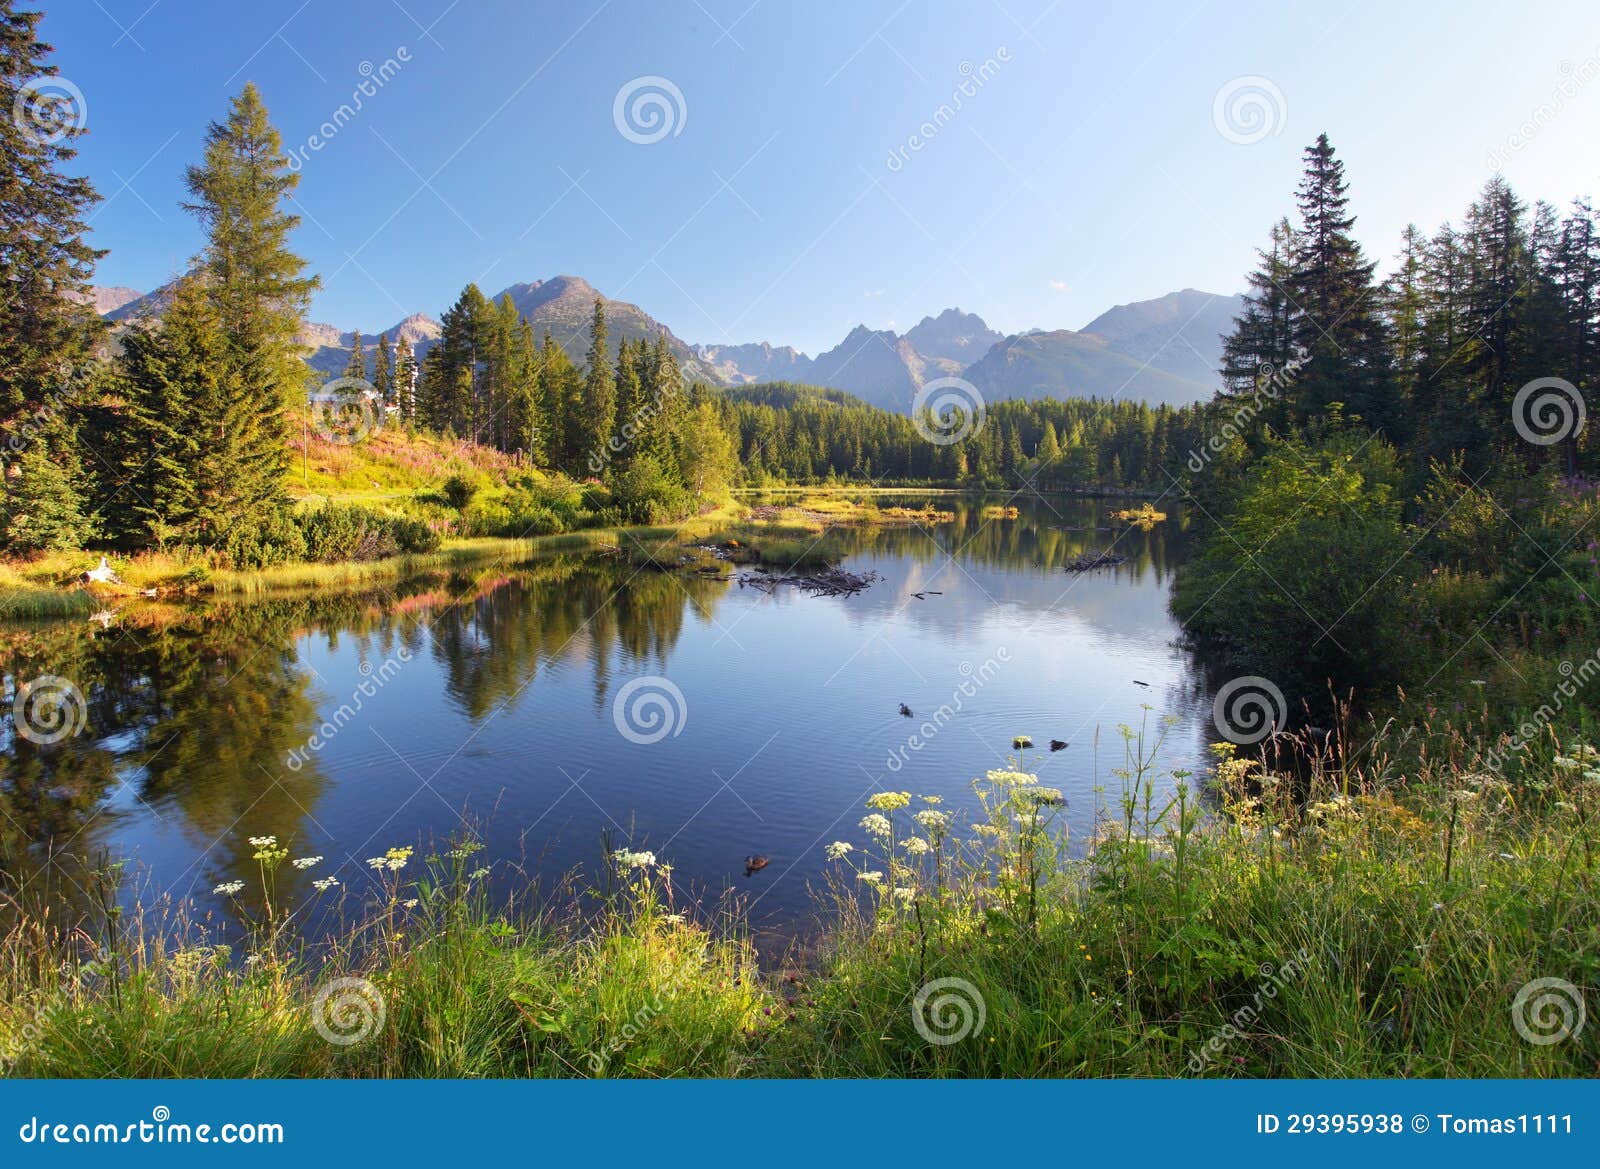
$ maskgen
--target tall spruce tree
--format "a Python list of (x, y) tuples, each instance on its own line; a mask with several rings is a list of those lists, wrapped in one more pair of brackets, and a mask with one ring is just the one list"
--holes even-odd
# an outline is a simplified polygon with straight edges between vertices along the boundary
[(591, 324), (591, 344), (586, 358), (587, 368), (584, 379), (579, 456), (586, 460), (607, 447), (616, 427), (616, 386), (610, 359), (608, 331), (603, 300), (597, 297), (594, 303)]
[(77, 414), (84, 404), (78, 391), (88, 384), (80, 371), (104, 333), (101, 321), (85, 302), (95, 262), (105, 253), (87, 245), (84, 214), (99, 198), (87, 179), (65, 175), (61, 168), (76, 156), (75, 142), (83, 133), (80, 110), (39, 82), (58, 73), (48, 58), (53, 49), (37, 37), (41, 12), (16, 12), (13, 0), (0, 0), (0, 149), (0, 311), (0, 451), (0, 502), (7, 520), (0, 540), (18, 547), (68, 547), (82, 541), (90, 530), (83, 519), (89, 482), (84, 466), (93, 456), (78, 441)]
[(419, 372), (411, 342), (403, 333), (397, 338), (394, 377), (395, 400), (399, 408), (401, 419), (410, 424), (416, 417), (416, 396)]
[(227, 359), (233, 369), (217, 376), (257, 395), (253, 424), (242, 434), (228, 434), (226, 419), (216, 416), (207, 425), (216, 449), (238, 452), (234, 474), (251, 479), (235, 486), (240, 504), (257, 509), (233, 514), (236, 523), (253, 523), (260, 518), (259, 509), (280, 500), (288, 459), (286, 410), (304, 408), (307, 372), (297, 338), (311, 294), (321, 284), (317, 277), (304, 275), (306, 263), (289, 248), (289, 237), (300, 221), (281, 206), (299, 182), (253, 82), (234, 99), (227, 119), (209, 126), (202, 162), (188, 169), (187, 186), (193, 201), (185, 205), (199, 220), (207, 235), (199, 266), (227, 343)]
[(387, 408), (395, 406), (394, 365), (393, 348), (387, 334), (379, 334), (374, 361), (372, 383), (382, 405)]
[(344, 378), (367, 381), (367, 365), (364, 344), (361, 332), (358, 330), (353, 333), (353, 338), (350, 355), (346, 363), (343, 373)]
[(1291, 301), (1294, 345), (1308, 356), (1308, 365), (1297, 371), (1294, 398), (1301, 423), (1328, 413), (1331, 403), (1343, 402), (1343, 417), (1358, 417), (1367, 425), (1386, 430), (1398, 423), (1398, 412), (1381, 301), (1374, 279), (1375, 263), (1366, 260), (1352, 233), (1355, 217), (1350, 213), (1343, 164), (1324, 133), (1304, 151), (1305, 168), (1296, 197), (1300, 222), (1286, 291)]

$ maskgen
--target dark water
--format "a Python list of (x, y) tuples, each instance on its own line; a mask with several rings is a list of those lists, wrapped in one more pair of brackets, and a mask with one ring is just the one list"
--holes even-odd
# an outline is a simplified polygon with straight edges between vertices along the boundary
[[(1212, 733), (1198, 675), (1178, 647), (1165, 601), (1181, 541), (1181, 520), (1115, 537), (1124, 566), (1072, 576), (1061, 565), (1082, 550), (1110, 546), (1103, 501), (1056, 499), (1024, 505), (1020, 519), (984, 521), (977, 504), (939, 500), (959, 514), (953, 525), (855, 533), (847, 567), (883, 578), (853, 598), (824, 598), (634, 569), (609, 556), (582, 555), (418, 580), (370, 593), (132, 610), (99, 622), (0, 627), (6, 691), (0, 806), (0, 886), (73, 910), (88, 902), (87, 869), (101, 852), (127, 861), (140, 897), (191, 898), (200, 912), (225, 904), (212, 887), (235, 878), (256, 886), (249, 836), (275, 835), (297, 855), (325, 857), (313, 870), (280, 872), (280, 888), (301, 897), (315, 878), (336, 874), (350, 897), (373, 891), (365, 859), (396, 845), (428, 845), (472, 829), (501, 888), (599, 865), (603, 837), (654, 851), (708, 902), (734, 889), (763, 930), (802, 931), (830, 840), (862, 841), (863, 802), (873, 790), (904, 789), (970, 808), (970, 780), (1007, 763), (1016, 734), (1034, 738), (1026, 767), (1067, 794), (1070, 829), (1081, 840), (1120, 785), (1121, 725), (1173, 715), (1162, 767), (1197, 769)], [(45, 746), (18, 735), (12, 699), (18, 684), (46, 674), (70, 680), (85, 697), (82, 733)], [(765, 870), (744, 876), (747, 854), (769, 856)]]

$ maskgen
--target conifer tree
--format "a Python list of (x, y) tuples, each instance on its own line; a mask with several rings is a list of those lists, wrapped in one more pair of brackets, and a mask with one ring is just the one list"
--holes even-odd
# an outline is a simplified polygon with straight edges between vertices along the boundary
[[(253, 394), (248, 425), (241, 427), (232, 415), (213, 415), (204, 425), (213, 450), (233, 452), (230, 492), (246, 510), (215, 515), (218, 522), (252, 523), (260, 518), (260, 509), (279, 502), (288, 461), (286, 409), (304, 409), (307, 372), (296, 337), (318, 278), (304, 275), (305, 261), (289, 249), (289, 238), (300, 218), (284, 211), (281, 203), (299, 183), (256, 87), (250, 82), (233, 102), (227, 120), (210, 124), (201, 164), (188, 168), (187, 186), (193, 201), (185, 207), (196, 215), (207, 235), (199, 267), (227, 347), (228, 370), (214, 370), (214, 381), (232, 393)], [(209, 518), (204, 525), (208, 541), (222, 539)]]
[(343, 372), (343, 377), (367, 382), (367, 366), (362, 334), (358, 330), (353, 333), (353, 340), (350, 354)]
[(85, 214), (99, 198), (86, 178), (65, 176), (61, 168), (76, 156), (75, 142), (83, 133), (79, 110), (49, 87), (58, 69), (47, 60), (53, 48), (38, 39), (39, 12), (16, 12), (13, 0), (0, 0), (0, 183), (0, 353), (0, 447), (12, 457), (0, 461), (0, 507), (4, 521), (0, 541), (20, 548), (69, 547), (85, 539), (84, 498), (91, 484), (77, 426), (81, 372), (105, 330), (86, 300), (95, 262), (105, 253), (87, 245)]
[(394, 376), (395, 395), (402, 419), (409, 423), (416, 418), (416, 393), (419, 372), (410, 340), (402, 334), (397, 341)]
[(612, 370), (608, 344), (608, 332), (603, 301), (597, 297), (594, 303), (591, 327), (591, 344), (586, 358), (587, 364), (583, 389), (582, 435), (579, 456), (586, 461), (592, 454), (606, 449), (616, 427), (616, 385)]
[(387, 334), (379, 335), (374, 364), (372, 384), (383, 407), (392, 407), (396, 404), (393, 349)]
[(1300, 220), (1287, 287), (1292, 313), (1292, 342), (1298, 354), (1306, 354), (1307, 364), (1296, 372), (1292, 395), (1299, 423), (1327, 413), (1332, 402), (1344, 403), (1343, 416), (1358, 417), (1368, 425), (1385, 430), (1396, 423), (1398, 417), (1385, 327), (1374, 276), (1375, 264), (1366, 260), (1352, 233), (1355, 217), (1350, 213), (1343, 165), (1324, 133), (1304, 152), (1305, 168), (1296, 197)]

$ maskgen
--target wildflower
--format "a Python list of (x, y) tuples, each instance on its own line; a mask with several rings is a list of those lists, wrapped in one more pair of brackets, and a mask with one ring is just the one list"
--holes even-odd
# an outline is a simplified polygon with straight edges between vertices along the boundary
[(490, 871), (488, 867), (479, 867), (468, 874), (468, 880), (476, 880), (488, 875)]
[(1023, 735), (1013, 738), (1012, 745), (1014, 750), (1021, 750), (1030, 749), (1034, 746), (1031, 737)]
[(875, 885), (880, 884), (883, 880), (883, 874), (878, 871), (864, 871), (857, 874), (859, 880)]
[(400, 903), (402, 907), (408, 909), (413, 909), (419, 904), (418, 899), (408, 899)]
[(1451, 792), (1451, 797), (1459, 802), (1468, 802), (1477, 800), (1479, 797), (1479, 792), (1461, 789), (1456, 789)]
[(664, 915), (663, 920), (669, 924), (682, 924), (685, 920), (685, 914), (676, 912)]
[(213, 895), (234, 896), (244, 889), (245, 882), (241, 880), (235, 880), (216, 885), (213, 890)]
[(368, 858), (367, 862), (373, 869), (381, 871), (386, 869), (390, 871), (398, 871), (404, 868), (413, 851), (410, 847), (388, 849), (383, 857)]
[(337, 878), (331, 876), (313, 882), (313, 888), (319, 892), (325, 892), (339, 885)]
[(260, 849), (271, 848), (277, 844), (277, 839), (275, 835), (267, 835), (269, 836), (252, 837), (248, 838), (248, 843), (253, 847)]
[(951, 817), (948, 813), (931, 810), (923, 810), (914, 814), (912, 818), (918, 825), (931, 834), (937, 835), (942, 833), (948, 829)]
[(654, 853), (650, 851), (633, 851), (622, 849), (613, 853), (613, 859), (620, 869), (642, 868), (642, 869), (654, 867), (657, 863), (657, 859)]
[(942, 797), (937, 795), (923, 795), (919, 797), (924, 803), (931, 805), (936, 805), (942, 803)]
[(297, 858), (292, 861), (293, 867), (300, 870), (306, 870), (321, 862), (324, 858), (321, 856), (311, 856), (307, 857)]
[(910, 794), (906, 792), (881, 792), (875, 794), (867, 800), (867, 807), (882, 811), (891, 811), (907, 807), (911, 799)]
[(263, 960), (259, 954), (250, 954), (245, 957), (244, 961), (246, 966), (252, 966), (260, 963)]
[(829, 860), (839, 860), (852, 851), (854, 847), (849, 842), (841, 841), (836, 841), (826, 846), (825, 852)]
[(915, 889), (907, 887), (895, 887), (893, 890), (893, 896), (903, 903), (908, 903), (915, 898)]
[(1023, 771), (1009, 770), (992, 770), (985, 773), (988, 782), (998, 787), (1013, 787), (1037, 784), (1037, 777)]
[(931, 850), (931, 846), (928, 841), (922, 838), (913, 836), (903, 842), (903, 847), (908, 854), (914, 856), (926, 855)]
[(889, 837), (892, 831), (890, 822), (887, 817), (873, 812), (860, 821), (860, 825), (867, 833), (876, 837), (885, 838)]

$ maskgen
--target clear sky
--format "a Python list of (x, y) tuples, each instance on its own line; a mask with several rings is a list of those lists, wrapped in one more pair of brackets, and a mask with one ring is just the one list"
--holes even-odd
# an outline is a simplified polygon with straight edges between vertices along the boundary
[[(372, 71), (361, 109), (303, 161), (297, 246), (325, 280), (312, 317), (370, 333), (415, 310), (438, 315), (468, 280), (492, 293), (511, 283), (570, 272), (644, 308), (690, 342), (770, 341), (819, 352), (857, 323), (903, 330), (948, 305), (979, 312), (997, 329), (1078, 328), (1108, 306), (1185, 287), (1236, 292), (1272, 220), (1290, 209), (1301, 147), (1325, 129), (1346, 161), (1361, 238), (1384, 261), (1410, 219), (1430, 229), (1459, 214), (1489, 174), (1493, 154), (1525, 199), (1600, 195), (1600, 3), (1565, 2), (1083, 3), (1043, 0), (562, 0), (39, 0), (62, 73), (83, 91), (89, 131), (78, 162), (109, 200), (94, 217), (95, 243), (110, 250), (98, 282), (151, 289), (197, 251), (196, 226), (180, 209), (183, 167), (198, 158), (203, 132), (247, 79), (258, 83), (288, 146), (302, 149)], [(665, 123), (615, 117), (618, 93), (642, 76), (667, 79)]]

